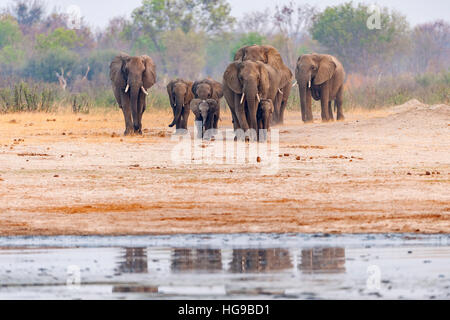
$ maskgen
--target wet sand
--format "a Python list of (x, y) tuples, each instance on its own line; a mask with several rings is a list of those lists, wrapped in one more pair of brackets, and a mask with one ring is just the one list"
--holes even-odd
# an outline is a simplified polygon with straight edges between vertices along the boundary
[[(228, 233), (286, 232), (315, 233), (450, 233), (450, 107), (445, 105), (429, 106), (412, 101), (404, 105), (372, 112), (350, 112), (345, 122), (302, 124), (299, 112), (289, 112), (284, 126), (279, 126), (279, 170), (274, 174), (264, 174), (261, 170), (267, 163), (252, 158), (248, 164), (180, 164), (172, 162), (171, 155), (177, 142), (171, 140), (172, 130), (166, 127), (171, 121), (169, 112), (151, 112), (144, 115), (144, 135), (140, 137), (122, 137), (122, 116), (119, 111), (86, 115), (60, 114), (0, 114), (0, 235), (86, 235)], [(224, 113), (220, 128), (232, 128), (229, 113)], [(224, 142), (220, 141), (202, 143), (205, 149)]]

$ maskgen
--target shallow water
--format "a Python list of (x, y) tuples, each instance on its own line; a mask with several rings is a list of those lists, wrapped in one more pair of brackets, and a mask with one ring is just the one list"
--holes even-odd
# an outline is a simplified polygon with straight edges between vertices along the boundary
[(236, 235), (195, 235), (124, 237), (20, 237), (0, 238), (0, 299), (233, 299), (450, 299), (450, 235), (362, 235), (240, 234)]

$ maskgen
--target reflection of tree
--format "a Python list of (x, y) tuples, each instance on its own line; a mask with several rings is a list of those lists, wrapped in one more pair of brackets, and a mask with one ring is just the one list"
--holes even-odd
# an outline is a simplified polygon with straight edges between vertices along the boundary
[(292, 268), (292, 263), (289, 255), (289, 251), (285, 249), (237, 249), (233, 251), (233, 256), (230, 267), (230, 271), (236, 273), (256, 273), (283, 270), (290, 268)]
[(315, 248), (313, 249), (302, 250), (302, 256), (301, 263), (299, 267), (304, 273), (345, 273), (345, 248)]
[(221, 250), (211, 249), (198, 249), (194, 250), (190, 249), (174, 249), (172, 259), (171, 269), (175, 272), (196, 271), (209, 271), (222, 270), (222, 259)]
[(123, 260), (119, 262), (119, 271), (123, 273), (148, 273), (147, 254), (147, 250), (144, 248), (126, 248), (125, 255)]

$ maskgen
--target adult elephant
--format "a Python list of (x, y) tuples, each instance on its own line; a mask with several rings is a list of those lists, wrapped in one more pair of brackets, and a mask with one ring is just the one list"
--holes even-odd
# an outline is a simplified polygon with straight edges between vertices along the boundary
[(170, 102), (173, 112), (174, 118), (172, 122), (169, 126), (170, 127), (176, 126), (176, 129), (187, 129), (187, 124), (190, 112), (190, 103), (194, 97), (192, 91), (193, 83), (182, 79), (177, 79), (170, 82), (167, 86), (167, 91), (169, 96)]
[(156, 68), (152, 59), (147, 55), (133, 57), (123, 53), (114, 58), (110, 66), (110, 76), (115, 97), (120, 107), (123, 111), (126, 129), (124, 135), (142, 134), (142, 116), (146, 108), (146, 98), (148, 91), (156, 82)]
[(226, 70), (223, 77), (223, 89), (225, 98), (230, 108), (232, 116), (235, 130), (240, 129), (246, 132), (249, 129), (254, 129), (254, 132), (250, 132), (250, 138), (256, 138), (252, 135), (258, 131), (257, 112), (259, 103), (264, 99), (271, 99), (273, 102), (279, 93), (281, 82), (281, 75), (273, 68), (269, 65), (264, 63), (247, 60), (242, 62), (236, 61), (230, 64)]
[(269, 65), (273, 68), (280, 74), (281, 80), (280, 90), (274, 103), (274, 107), (273, 120), (274, 124), (283, 124), (284, 120), (284, 114), (292, 86), (293, 74), (289, 68), (285, 65), (281, 56), (277, 49), (272, 46), (266, 45), (254, 45), (243, 47), (236, 52), (234, 59), (234, 61), (249, 61), (261, 62)]
[(192, 93), (194, 94), (194, 98), (203, 100), (214, 99), (220, 106), (220, 100), (223, 96), (223, 91), (222, 84), (210, 78), (199, 81), (195, 81), (192, 87)]
[(326, 122), (334, 120), (332, 107), (331, 104), (334, 99), (337, 111), (337, 120), (344, 120), (344, 116), (342, 108), (345, 73), (343, 66), (334, 56), (323, 54), (307, 54), (299, 57), (295, 73), (299, 88), (301, 103), (302, 120), (305, 122), (312, 122), (313, 118), (311, 106), (311, 96), (317, 101), (321, 100), (321, 113), (322, 121)]

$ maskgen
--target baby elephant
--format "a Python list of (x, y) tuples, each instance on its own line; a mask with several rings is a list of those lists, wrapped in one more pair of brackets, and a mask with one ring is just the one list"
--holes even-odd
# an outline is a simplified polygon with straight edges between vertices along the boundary
[[(263, 141), (267, 140), (267, 132), (268, 132), (270, 128), (270, 124), (272, 119), (272, 115), (274, 111), (274, 106), (272, 100), (268, 99), (262, 99), (259, 104), (257, 112), (258, 134), (258, 140)], [(262, 133), (262, 138), (261, 136)]]
[(205, 137), (206, 139), (205, 133), (209, 135), (212, 133), (211, 131), (218, 129), (218, 122), (220, 118), (220, 107), (216, 100), (214, 99), (200, 100), (202, 99), (193, 99), (191, 103), (190, 107), (195, 116), (196, 126), (200, 121), (203, 125), (197, 127), (198, 131), (198, 137), (200, 138)]

